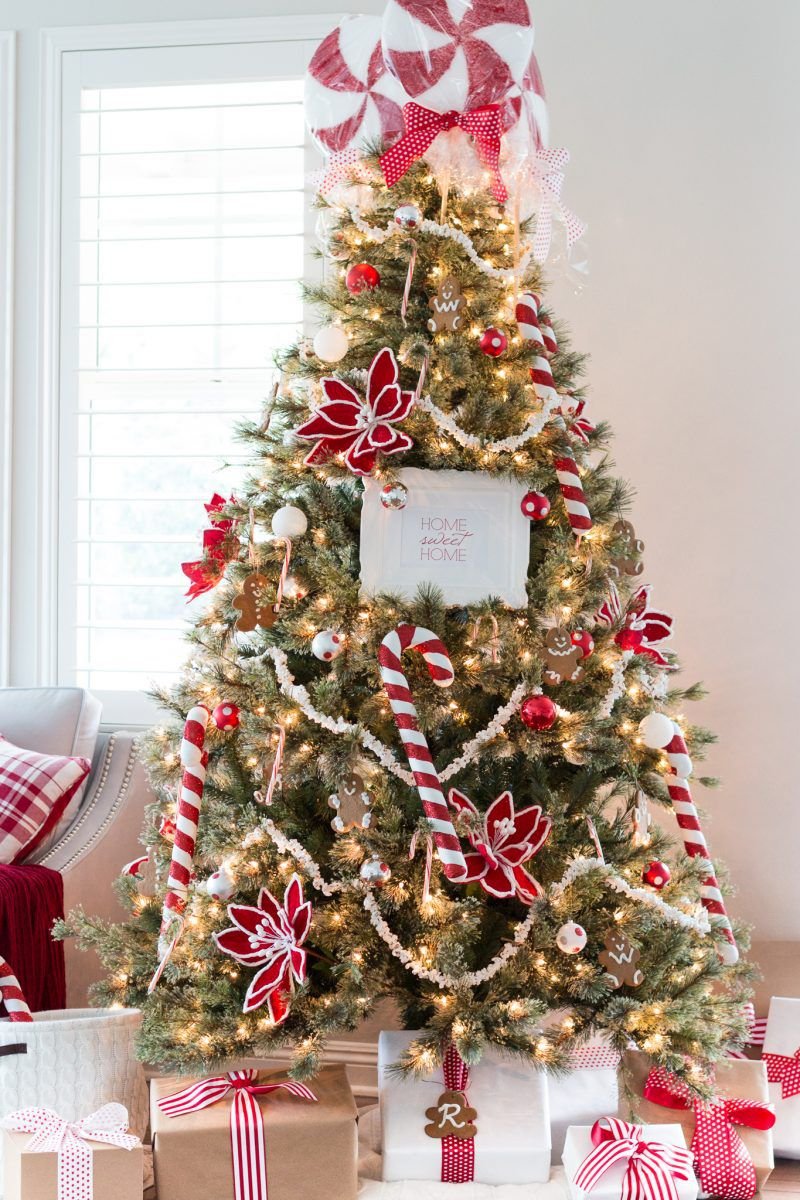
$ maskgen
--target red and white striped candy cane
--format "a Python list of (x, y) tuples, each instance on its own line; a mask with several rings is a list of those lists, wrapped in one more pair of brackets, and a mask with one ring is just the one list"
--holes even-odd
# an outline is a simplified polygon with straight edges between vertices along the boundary
[(204, 749), (205, 734), (210, 714), (206, 706), (198, 705), (190, 710), (185, 721), (180, 750), (180, 759), (183, 769), (176, 819), (176, 831), (162, 914), (161, 930), (159, 940), (159, 965), (148, 990), (153, 991), (174, 948), (182, 933), (182, 916), (187, 904), (190, 879), (192, 874), (200, 811), (206, 772), (207, 754)]
[(452, 881), (459, 881), (466, 873), (466, 864), (424, 733), (420, 730), (417, 712), (402, 664), (402, 653), (407, 650), (416, 650), (422, 655), (432, 679), (438, 686), (447, 687), (453, 682), (454, 672), (446, 647), (430, 630), (403, 623), (386, 635), (381, 644), (378, 655), (382, 679), (419, 793), (425, 815), (431, 823), (433, 840), (446, 877)]
[(33, 1018), (17, 978), (8, 963), (0, 956), (0, 996), (4, 1002), (10, 1022), (32, 1022)]
[[(547, 409), (551, 411), (560, 405), (561, 398), (556, 388), (550, 364), (547, 357), (548, 346), (539, 320), (539, 299), (534, 293), (526, 292), (521, 295), (515, 311), (516, 320), (520, 334), (523, 339), (534, 343), (536, 350), (534, 365), (529, 372), (538, 395)], [(548, 326), (548, 339), (552, 338), (551, 344), (557, 349), (552, 329)]]
[(592, 527), (593, 523), (581, 482), (576, 461), (570, 456), (563, 455), (553, 461), (570, 524), (578, 539)]

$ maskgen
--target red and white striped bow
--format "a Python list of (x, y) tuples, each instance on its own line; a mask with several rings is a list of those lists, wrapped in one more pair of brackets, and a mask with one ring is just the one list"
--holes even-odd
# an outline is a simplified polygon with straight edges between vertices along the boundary
[(415, 161), (424, 155), (440, 133), (458, 127), (473, 138), (479, 160), (492, 176), (492, 193), (496, 200), (503, 203), (507, 198), (507, 190), (501, 176), (499, 166), (501, 136), (503, 132), (502, 107), (498, 104), (488, 104), (462, 112), (452, 111), (441, 113), (423, 107), (412, 101), (403, 107), (405, 132), (395, 144), (381, 156), (380, 163), (387, 186), (391, 187), (403, 177)]
[(249, 1068), (202, 1080), (169, 1097), (159, 1100), (159, 1108), (170, 1117), (177, 1117), (215, 1105), (233, 1093), (233, 1101), (230, 1111), (230, 1129), (235, 1200), (266, 1200), (268, 1196), (263, 1114), (256, 1097), (282, 1089), (299, 1098), (316, 1101), (317, 1097), (306, 1085), (292, 1080), (279, 1081), (261, 1085), (257, 1084), (258, 1072)]
[(92, 1148), (86, 1142), (98, 1141), (131, 1151), (140, 1145), (140, 1139), (128, 1132), (128, 1112), (122, 1104), (109, 1103), (76, 1122), (67, 1122), (53, 1110), (41, 1108), (26, 1108), (10, 1114), (0, 1122), (0, 1126), (12, 1131), (31, 1133), (32, 1137), (25, 1147), (26, 1152), (39, 1153), (56, 1153), (58, 1167), (57, 1200), (91, 1200), (93, 1189)]
[(580, 1166), (575, 1178), (575, 1186), (583, 1192), (591, 1193), (609, 1168), (620, 1162), (628, 1163), (621, 1187), (621, 1200), (677, 1200), (678, 1194), (675, 1179), (689, 1180), (693, 1172), (693, 1154), (684, 1147), (643, 1140), (643, 1126), (629, 1123), (616, 1118), (606, 1117), (595, 1122), (591, 1132), (593, 1149)]

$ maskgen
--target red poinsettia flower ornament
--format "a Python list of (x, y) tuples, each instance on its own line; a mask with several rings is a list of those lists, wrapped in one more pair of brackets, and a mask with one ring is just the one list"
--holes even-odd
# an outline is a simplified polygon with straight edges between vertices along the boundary
[(540, 849), (549, 835), (552, 823), (551, 818), (542, 814), (541, 806), (532, 806), (515, 813), (512, 794), (507, 790), (496, 798), (482, 817), (467, 796), (452, 788), (447, 801), (456, 812), (468, 814), (472, 819), (467, 835), (474, 852), (466, 854), (467, 874), (458, 881), (464, 883), (479, 882), (486, 892), (498, 898), (515, 897), (528, 906), (544, 893), (542, 887), (523, 867)]
[(247, 990), (243, 1011), (250, 1012), (260, 1007), (266, 1002), (271, 1020), (277, 1025), (283, 1022), (289, 1014), (291, 992), (295, 982), (302, 983), (306, 977), (306, 951), (301, 948), (311, 927), (312, 903), (305, 901), (300, 878), (294, 873), (285, 891), (282, 907), (266, 887), (261, 890), (256, 907), (232, 904), (226, 909), (234, 926), (214, 935), (215, 942), (220, 950), (245, 966), (262, 966)]
[(384, 348), (374, 357), (368, 372), (366, 399), (362, 398), (350, 385), (335, 377), (322, 379), (321, 386), (326, 398), (307, 422), (293, 432), (303, 440), (313, 440), (317, 443), (304, 460), (307, 465), (313, 465), (343, 453), (346, 465), (355, 474), (362, 476), (370, 475), (375, 467), (378, 454), (396, 454), (410, 449), (413, 445), (412, 438), (393, 427), (408, 416), (414, 404), (414, 394), (400, 390), (397, 363), (391, 348)]
[(236, 500), (232, 495), (228, 502), (220, 495), (215, 492), (210, 502), (204, 505), (211, 525), (202, 532), (202, 548), (204, 557), (197, 561), (181, 563), (181, 569), (191, 583), (186, 595), (190, 601), (213, 588), (222, 578), (225, 567), (237, 547), (232, 535), (235, 522), (233, 518), (224, 518), (220, 515), (226, 504), (235, 504)]
[(622, 626), (614, 640), (621, 648), (650, 658), (660, 666), (670, 669), (671, 665), (656, 644), (668, 640), (673, 634), (673, 618), (668, 614), (650, 608), (651, 585), (643, 585), (632, 596), (623, 612), (618, 590), (612, 582), (607, 599), (596, 613), (596, 619), (599, 623), (611, 626), (623, 620)]

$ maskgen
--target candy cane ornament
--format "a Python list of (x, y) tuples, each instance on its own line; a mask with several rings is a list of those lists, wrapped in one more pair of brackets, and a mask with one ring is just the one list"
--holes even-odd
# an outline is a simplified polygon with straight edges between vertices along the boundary
[(11, 1022), (27, 1023), (32, 1022), (33, 1018), (17, 978), (8, 963), (0, 955), (0, 995), (5, 1005), (8, 1017)]
[(539, 298), (532, 292), (521, 293), (515, 312), (519, 332), (523, 340), (533, 342), (535, 349), (534, 366), (529, 370), (536, 391), (546, 408), (552, 410), (560, 405), (561, 398), (557, 390), (548, 357), (548, 340), (554, 351), (557, 347), (552, 329), (548, 324), (548, 339), (546, 340), (541, 325), (539, 313)]
[(176, 829), (166, 893), (163, 904), (161, 928), (158, 946), (159, 964), (147, 991), (152, 993), (183, 931), (183, 915), (188, 900), (189, 884), (191, 880), (201, 804), (206, 773), (207, 753), (204, 749), (205, 735), (210, 715), (209, 711), (204, 705), (197, 705), (190, 710), (185, 721), (180, 750), (180, 759), (183, 769), (176, 821)]
[(593, 527), (593, 522), (581, 482), (577, 462), (569, 455), (563, 454), (553, 462), (570, 524), (578, 540)]
[(446, 877), (455, 883), (462, 879), (468, 870), (424, 733), (420, 729), (418, 715), (402, 664), (402, 656), (405, 650), (416, 650), (422, 655), (432, 679), (440, 687), (450, 687), (454, 678), (453, 667), (445, 646), (431, 631), (414, 625), (402, 623), (383, 638), (378, 654), (382, 679), (419, 793), (425, 815), (431, 823), (433, 840)]

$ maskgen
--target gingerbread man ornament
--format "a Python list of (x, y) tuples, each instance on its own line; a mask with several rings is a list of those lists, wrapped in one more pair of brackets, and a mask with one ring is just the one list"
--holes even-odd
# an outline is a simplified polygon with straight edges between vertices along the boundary
[(331, 822), (331, 826), (337, 834), (355, 829), (367, 829), (371, 822), (371, 799), (360, 776), (354, 772), (343, 778), (335, 795), (328, 796), (328, 805), (336, 811), (336, 815)]
[(625, 985), (636, 988), (642, 984), (644, 977), (637, 965), (640, 958), (640, 952), (620, 929), (610, 929), (606, 935), (604, 942), (605, 950), (598, 955), (598, 960), (607, 972), (607, 978), (612, 988), (616, 990)]
[(452, 275), (446, 277), (440, 286), (437, 295), (428, 301), (433, 314), (428, 323), (429, 332), (438, 332), (443, 331), (456, 332), (462, 325), (463, 311), (466, 301), (461, 292), (460, 285), (457, 279)]
[(616, 521), (611, 530), (612, 537), (620, 544), (620, 549), (611, 560), (611, 567), (619, 575), (638, 576), (643, 573), (644, 565), (640, 557), (644, 550), (644, 542), (636, 537), (634, 526), (629, 521), (621, 519)]
[(241, 591), (234, 599), (231, 605), (241, 613), (235, 624), (235, 629), (240, 632), (249, 632), (258, 627), (271, 628), (278, 618), (273, 603), (267, 598), (272, 586), (269, 578), (259, 573), (252, 573), (245, 578)]
[(423, 1128), (427, 1136), (436, 1139), (442, 1139), (450, 1136), (460, 1139), (470, 1139), (475, 1137), (477, 1132), (475, 1121), (478, 1115), (476, 1109), (470, 1106), (464, 1094), (454, 1090), (445, 1090), (439, 1097), (435, 1106), (428, 1108), (425, 1114), (430, 1123)]
[(544, 661), (544, 679), (549, 685), (579, 680), (583, 674), (583, 667), (579, 664), (584, 655), (583, 649), (573, 644), (570, 633), (563, 627), (557, 626), (547, 631), (545, 638), (545, 645), (542, 657)]

